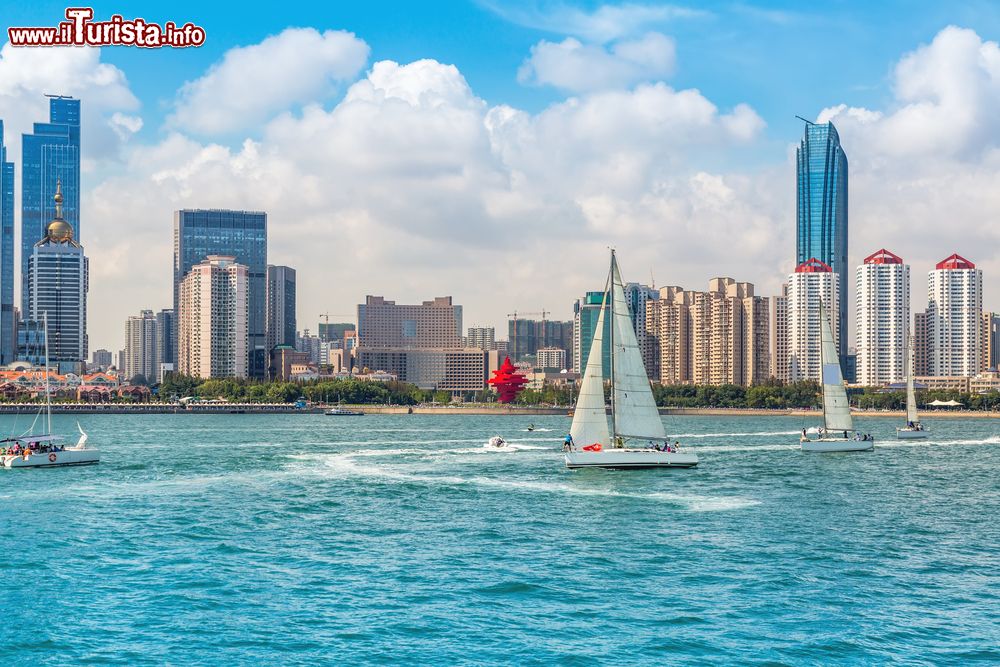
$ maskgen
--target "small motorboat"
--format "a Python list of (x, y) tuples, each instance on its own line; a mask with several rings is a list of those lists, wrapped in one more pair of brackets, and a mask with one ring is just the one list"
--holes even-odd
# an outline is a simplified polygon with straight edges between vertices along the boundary
[(528, 425), (527, 430), (529, 432), (533, 432), (535, 429), (535, 427), (533, 423)]
[(501, 436), (497, 435), (490, 438), (488, 442), (488, 446), (494, 448), (504, 448), (508, 447), (508, 444)]
[(361, 411), (347, 409), (338, 407), (327, 410), (323, 413), (327, 416), (364, 416), (365, 413)]

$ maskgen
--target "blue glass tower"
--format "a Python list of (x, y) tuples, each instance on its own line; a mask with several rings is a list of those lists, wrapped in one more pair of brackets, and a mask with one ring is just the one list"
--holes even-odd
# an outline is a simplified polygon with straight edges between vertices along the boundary
[[(807, 121), (804, 137), (797, 151), (797, 265), (813, 257), (829, 265), (839, 276), (839, 324), (841, 332), (847, 332), (847, 285), (849, 281), (847, 263), (848, 239), (848, 164), (846, 155), (841, 146), (838, 133), (832, 122), (816, 124)], [(839, 352), (843, 364), (847, 348), (847, 335), (840, 335)]]
[(14, 317), (14, 163), (7, 161), (3, 121), (0, 119), (0, 364), (8, 364), (15, 361), (16, 349), (16, 331)]
[(26, 313), (31, 300), (27, 266), (34, 244), (45, 237), (47, 224), (55, 217), (54, 196), (56, 192), (57, 182), (61, 183), (63, 202), (63, 218), (73, 228), (74, 239), (81, 240), (80, 219), (80, 100), (54, 95), (50, 100), (50, 117), (48, 123), (35, 123), (31, 134), (22, 134), (22, 189), (21, 244), (22, 312)]
[[(248, 368), (250, 377), (265, 378), (267, 369), (268, 353), (266, 335), (267, 253), (267, 215), (263, 212), (228, 210), (186, 210), (175, 211), (174, 230), (174, 314), (179, 313), (179, 284), (194, 265), (204, 261), (208, 255), (234, 256), (237, 263), (248, 266), (249, 294), (248, 350), (250, 357)], [(176, 341), (177, 321), (174, 317), (174, 341)], [(176, 363), (177, 359), (164, 359), (165, 363)]]

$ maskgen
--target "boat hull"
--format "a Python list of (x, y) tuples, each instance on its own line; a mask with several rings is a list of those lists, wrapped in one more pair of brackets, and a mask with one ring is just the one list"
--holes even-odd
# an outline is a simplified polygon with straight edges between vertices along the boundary
[(917, 430), (902, 428), (897, 428), (896, 431), (897, 439), (926, 439), (929, 433), (925, 430)]
[(76, 450), (68, 449), (59, 452), (37, 453), (28, 456), (20, 455), (6, 455), (0, 458), (3, 467), (14, 468), (63, 467), (68, 466), (91, 465), (99, 463), (99, 450), (89, 449)]
[(566, 466), (571, 469), (586, 468), (625, 469), (679, 468), (689, 468), (698, 465), (698, 457), (693, 453), (663, 452), (654, 450), (638, 449), (608, 449), (595, 452), (578, 450), (565, 452)]
[(874, 447), (874, 440), (860, 441), (838, 438), (833, 439), (802, 440), (801, 445), (802, 451), (823, 453), (873, 451)]

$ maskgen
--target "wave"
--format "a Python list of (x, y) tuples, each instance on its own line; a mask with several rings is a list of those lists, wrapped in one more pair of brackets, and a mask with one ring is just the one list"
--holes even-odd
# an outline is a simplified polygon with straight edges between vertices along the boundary
[(720, 437), (738, 437), (761, 436), (795, 435), (801, 433), (801, 430), (795, 430), (791, 431), (750, 432), (735, 433), (698, 433), (676, 434), (668, 436), (671, 438), (697, 438)]

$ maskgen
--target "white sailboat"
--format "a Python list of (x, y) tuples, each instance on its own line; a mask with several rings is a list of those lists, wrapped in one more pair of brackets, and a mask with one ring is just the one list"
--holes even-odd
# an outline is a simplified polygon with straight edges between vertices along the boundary
[[(681, 453), (669, 444), (652, 392), (639, 349), (624, 293), (624, 288), (615, 254), (612, 249), (610, 270), (604, 297), (574, 412), (569, 441), (564, 445), (566, 466), (570, 468), (585, 468), (590, 467), (620, 469), (631, 468), (690, 467), (697, 465), (698, 459), (694, 453)], [(610, 314), (609, 335), (610, 365), (612, 389), (610, 430), (605, 406), (603, 367), (605, 318)]]
[(0, 448), (6, 452), (0, 456), (0, 467), (11, 468), (57, 467), (95, 464), (99, 462), (99, 450), (86, 447), (88, 436), (77, 423), (80, 437), (75, 445), (67, 446), (58, 444), (65, 438), (52, 434), (51, 405), (51, 397), (49, 383), (49, 370), (47, 313), (43, 313), (43, 319), (45, 338), (45, 359), (46, 431), (42, 434), (25, 435), (20, 437), (0, 440)]
[(924, 439), (928, 437), (927, 431), (921, 423), (918, 415), (915, 394), (912, 359), (913, 349), (913, 339), (911, 336), (905, 362), (907, 379), (906, 426), (896, 428), (897, 439)]
[(869, 436), (862, 437), (854, 428), (853, 421), (831, 326), (824, 304), (821, 301), (819, 310), (821, 334), (821, 362), (824, 424), (815, 438), (811, 440), (804, 429), (800, 441), (802, 450), (812, 452), (836, 452), (869, 451), (874, 449), (874, 440)]

